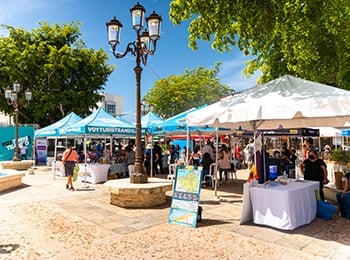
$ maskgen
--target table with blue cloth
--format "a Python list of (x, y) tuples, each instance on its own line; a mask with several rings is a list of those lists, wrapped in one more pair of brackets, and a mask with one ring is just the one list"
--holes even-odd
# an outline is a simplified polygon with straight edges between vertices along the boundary
[(128, 168), (126, 163), (124, 162), (122, 163), (116, 163), (111, 165), (108, 172), (109, 175), (114, 175), (118, 177), (118, 178), (123, 177), (127, 177), (128, 175)]

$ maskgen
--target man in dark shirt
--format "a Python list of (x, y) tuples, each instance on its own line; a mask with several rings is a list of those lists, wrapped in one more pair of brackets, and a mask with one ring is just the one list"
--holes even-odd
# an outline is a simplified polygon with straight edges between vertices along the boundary
[[(154, 152), (156, 157), (155, 160), (155, 165), (154, 163), (155, 170), (157, 173), (157, 174), (163, 174), (162, 156), (162, 148), (158, 145), (160, 144), (156, 143), (155, 144), (153, 148), (153, 152)], [(159, 167), (159, 173), (158, 172), (158, 165)]]
[(325, 200), (324, 199), (323, 185), (328, 183), (329, 182), (327, 178), (327, 168), (326, 164), (322, 159), (318, 158), (318, 153), (315, 147), (310, 147), (308, 155), (308, 159), (304, 160), (301, 164), (300, 167), (301, 171), (304, 175), (304, 179), (306, 180), (319, 181), (320, 185), (319, 188), (321, 200)]

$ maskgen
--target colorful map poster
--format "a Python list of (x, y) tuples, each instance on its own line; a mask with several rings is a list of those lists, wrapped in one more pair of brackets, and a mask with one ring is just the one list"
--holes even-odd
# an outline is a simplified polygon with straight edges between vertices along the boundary
[(178, 168), (174, 185), (172, 200), (169, 217), (169, 223), (173, 223), (188, 226), (195, 228), (197, 223), (198, 210), (199, 204), (202, 176), (202, 167), (195, 168), (192, 166), (188, 166), (182, 170)]

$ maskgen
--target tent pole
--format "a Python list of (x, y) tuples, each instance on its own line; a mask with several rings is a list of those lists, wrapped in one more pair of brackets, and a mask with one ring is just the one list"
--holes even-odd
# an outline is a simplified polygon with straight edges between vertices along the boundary
[(216, 146), (215, 163), (214, 178), (215, 180), (214, 195), (217, 196), (217, 185), (218, 187), (217, 181), (218, 183), (217, 179), (217, 175), (218, 165), (219, 159), (218, 161), (219, 152), (218, 147), (219, 143), (218, 138), (219, 140), (218, 131), (218, 127), (216, 127)]
[(53, 168), (54, 168), (53, 171), (53, 179), (55, 180), (56, 171), (56, 167), (57, 151), (57, 137), (55, 137), (54, 146), (54, 156), (53, 165), (54, 163)]
[(189, 161), (188, 163), (189, 159), (188, 161), (189, 157), (189, 153), (190, 137), (189, 128), (188, 119), (185, 120), (187, 120), (187, 124), (186, 139), (187, 137), (186, 143), (187, 147), (186, 156), (186, 165), (188, 165)]
[(85, 154), (84, 159), (84, 188), (88, 188), (86, 179), (87, 171), (86, 173), (87, 163), (87, 153), (86, 144), (87, 140), (86, 135), (83, 136), (84, 150), (84, 156)]
[(153, 141), (154, 136), (152, 136), (151, 143), (150, 159), (150, 172), (151, 170), (150, 175), (152, 179), (153, 176), (153, 170), (154, 166), (153, 159), (153, 151), (154, 139)]

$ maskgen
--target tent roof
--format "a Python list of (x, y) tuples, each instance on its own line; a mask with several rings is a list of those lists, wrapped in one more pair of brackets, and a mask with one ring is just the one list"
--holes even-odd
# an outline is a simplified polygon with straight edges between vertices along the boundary
[[(186, 119), (189, 113), (199, 110), (206, 107), (208, 105), (203, 105), (203, 106), (196, 108), (192, 108), (179, 114), (169, 118), (162, 122), (157, 124), (154, 124), (151, 129), (152, 133), (157, 134), (176, 134), (187, 133), (188, 123)], [(213, 127), (208, 127), (207, 125), (204, 125), (200, 126), (190, 126), (189, 128), (189, 132), (198, 134), (211, 132), (212, 133), (213, 133), (217, 130)], [(228, 131), (231, 129), (224, 128), (219, 129), (222, 131)]]
[(147, 115), (142, 116), (141, 120), (141, 124), (142, 128), (148, 128), (155, 124), (158, 124), (163, 122), (164, 120), (151, 111), (146, 114)]
[(197, 112), (190, 113), (188, 116), (191, 125), (211, 125), (235, 128), (241, 127), (247, 129), (274, 129), (280, 127), (288, 128), (295, 127), (307, 127), (326, 126), (339, 127), (343, 126), (346, 119), (350, 120), (350, 91), (345, 90), (314, 82), (305, 80), (291, 76), (286, 75), (262, 85), (257, 85), (245, 91), (235, 95), (227, 97)]
[(135, 135), (136, 131), (135, 126), (125, 120), (121, 120), (112, 116), (108, 113), (101, 107), (85, 118), (74, 124), (66, 128), (64, 128), (61, 134), (70, 135), (117, 135), (124, 136)]
[(43, 128), (36, 130), (35, 131), (34, 136), (37, 137), (51, 137), (58, 136), (59, 134), (59, 130), (70, 125), (75, 123), (82, 119), (82, 118), (73, 112), (67, 115), (67, 116), (52, 124)]

